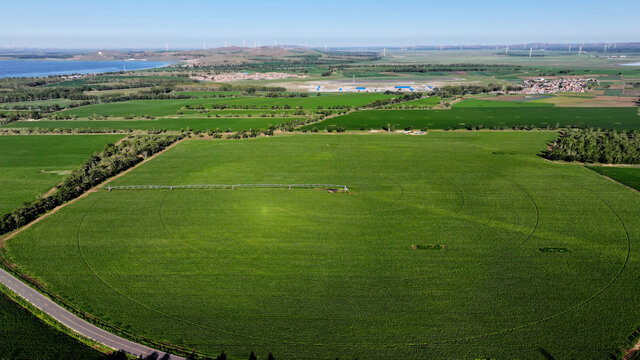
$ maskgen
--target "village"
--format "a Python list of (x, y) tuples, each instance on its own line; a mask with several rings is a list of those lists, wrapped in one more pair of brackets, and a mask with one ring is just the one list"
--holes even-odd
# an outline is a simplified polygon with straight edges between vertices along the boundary
[(524, 86), (523, 90), (517, 91), (511, 93), (518, 94), (545, 94), (566, 92), (579, 93), (583, 93), (589, 90), (591, 86), (591, 83), (597, 83), (597, 80), (592, 78), (578, 78), (556, 79), (550, 80), (542, 78), (530, 79), (524, 81), (523, 86)]
[(199, 75), (189, 77), (195, 80), (203, 81), (226, 82), (244, 80), (274, 80), (296, 78), (306, 78), (306, 75), (299, 75), (290, 73), (274, 72), (258, 73), (260, 72), (253, 73), (241, 72), (239, 73), (227, 73), (208, 75)]

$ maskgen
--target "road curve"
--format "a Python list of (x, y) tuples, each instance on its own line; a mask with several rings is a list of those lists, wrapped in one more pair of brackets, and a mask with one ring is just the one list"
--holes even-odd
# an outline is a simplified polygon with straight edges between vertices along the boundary
[(169, 357), (164, 357), (165, 353), (131, 341), (115, 335), (89, 323), (68, 311), (21, 281), (3, 269), (0, 269), (0, 282), (15, 293), (65, 326), (77, 333), (107, 346), (116, 350), (122, 350), (135, 356), (139, 356), (146, 357), (155, 353), (159, 354), (158, 359), (184, 360), (184, 358), (175, 355), (167, 354)]

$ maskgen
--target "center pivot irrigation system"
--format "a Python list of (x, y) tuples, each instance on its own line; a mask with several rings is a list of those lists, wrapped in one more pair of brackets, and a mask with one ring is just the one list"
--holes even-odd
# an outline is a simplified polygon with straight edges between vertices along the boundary
[(206, 184), (202, 185), (139, 185), (117, 186), (106, 186), (105, 189), (109, 191), (114, 190), (131, 190), (154, 189), (167, 189), (171, 190), (176, 189), (230, 189), (234, 190), (237, 188), (285, 188), (289, 189), (300, 188), (313, 188), (311, 189), (319, 188), (333, 190), (340, 190), (347, 191), (349, 190), (346, 185), (326, 184), (235, 184), (231, 185), (217, 184)]

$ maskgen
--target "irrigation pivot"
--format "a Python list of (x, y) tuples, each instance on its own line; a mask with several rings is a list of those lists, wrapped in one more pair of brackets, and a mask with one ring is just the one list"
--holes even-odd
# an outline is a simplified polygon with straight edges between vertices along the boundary
[(237, 188), (281, 188), (292, 189), (301, 188), (314, 189), (319, 188), (331, 190), (338, 190), (347, 191), (350, 189), (345, 185), (329, 184), (198, 184), (196, 185), (136, 185), (114, 186), (106, 186), (105, 189), (109, 191), (116, 190), (143, 190), (166, 189), (172, 190), (177, 189), (229, 189), (234, 190)]

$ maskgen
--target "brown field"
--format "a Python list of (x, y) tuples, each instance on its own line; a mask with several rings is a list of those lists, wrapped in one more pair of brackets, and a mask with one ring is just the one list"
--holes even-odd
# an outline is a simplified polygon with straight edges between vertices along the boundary
[(533, 101), (540, 103), (551, 103), (558, 107), (636, 107), (635, 98), (629, 97), (603, 96), (597, 96), (592, 98), (573, 96), (558, 96), (549, 98), (537, 100)]

